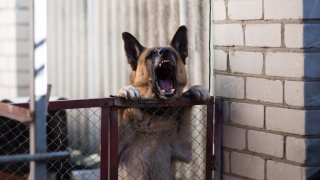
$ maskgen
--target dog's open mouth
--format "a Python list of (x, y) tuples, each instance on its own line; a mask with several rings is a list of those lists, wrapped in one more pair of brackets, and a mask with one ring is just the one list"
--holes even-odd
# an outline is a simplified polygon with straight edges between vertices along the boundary
[(155, 69), (155, 74), (156, 78), (155, 79), (156, 90), (157, 90), (159, 95), (161, 96), (168, 97), (172, 97), (175, 93), (176, 89), (175, 88), (175, 68), (174, 61), (170, 60), (162, 60)]

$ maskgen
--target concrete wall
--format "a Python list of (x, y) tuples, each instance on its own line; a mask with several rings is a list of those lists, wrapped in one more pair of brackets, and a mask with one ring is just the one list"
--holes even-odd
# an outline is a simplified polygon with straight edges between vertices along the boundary
[(28, 71), (29, 63), (28, 50), (29, 52), (29, 23), (28, 0), (1, 0), (0, 3), (0, 99), (7, 98), (13, 98), (19, 96), (25, 96), (29, 94), (28, 87), (29, 81), (28, 79), (29, 75)]
[(320, 169), (320, 37), (320, 0), (213, 0), (214, 10), (213, 20), (215, 73), (215, 95), (225, 98), (224, 109), (223, 150), (224, 154), (224, 180), (242, 179), (300, 180), (309, 178)]

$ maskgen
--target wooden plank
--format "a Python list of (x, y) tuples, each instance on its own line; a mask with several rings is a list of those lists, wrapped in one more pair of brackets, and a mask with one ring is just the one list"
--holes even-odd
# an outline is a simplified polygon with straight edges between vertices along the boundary
[(32, 114), (30, 110), (25, 108), (21, 107), (6, 103), (0, 103), (0, 116), (6, 117), (11, 119), (16, 120), (22, 123), (28, 123), (32, 121)]

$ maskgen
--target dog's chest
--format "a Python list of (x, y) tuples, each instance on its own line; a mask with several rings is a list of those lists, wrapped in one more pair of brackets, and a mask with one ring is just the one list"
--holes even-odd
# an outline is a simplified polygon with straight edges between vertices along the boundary
[(150, 136), (157, 135), (166, 136), (171, 134), (177, 132), (181, 119), (180, 110), (179, 110), (172, 108), (145, 108), (143, 109), (135, 109), (128, 112), (134, 114), (134, 115), (129, 117), (133, 117), (133, 118), (129, 120), (137, 136), (138, 135), (145, 135)]

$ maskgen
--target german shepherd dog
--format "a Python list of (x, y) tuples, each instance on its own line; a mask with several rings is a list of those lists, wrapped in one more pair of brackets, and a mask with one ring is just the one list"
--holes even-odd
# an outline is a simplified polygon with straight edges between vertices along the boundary
[[(175, 179), (175, 163), (179, 161), (185, 163), (189, 163), (192, 159), (191, 116), (191, 107), (183, 107), (178, 110), (175, 108), (165, 108), (143, 111), (139, 109), (128, 108), (121, 111), (119, 117), (119, 179), (140, 180), (166, 180)], [(175, 98), (182, 96), (189, 97), (198, 102), (207, 102), (210, 97), (208, 90), (200, 86), (192, 86), (187, 92), (182, 92), (188, 81), (185, 65), (188, 52), (187, 28), (181, 25), (175, 34), (169, 46), (159, 47), (147, 48), (140, 44), (134, 36), (127, 32), (122, 33), (126, 55), (132, 70), (130, 81), (131, 85), (129, 85), (120, 89), (118, 95), (130, 100), (137, 100), (141, 98), (157, 98), (164, 100)]]

